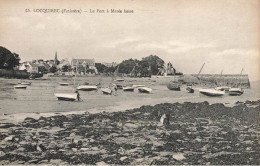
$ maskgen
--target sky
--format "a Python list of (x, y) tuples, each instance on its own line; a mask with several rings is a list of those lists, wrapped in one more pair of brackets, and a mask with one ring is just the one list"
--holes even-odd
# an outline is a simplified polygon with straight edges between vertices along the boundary
[[(54, 59), (55, 53), (57, 51), (59, 59), (85, 58), (90, 59), (94, 58), (96, 62), (119, 62), (131, 58), (140, 60), (144, 57), (151, 55), (156, 55), (163, 59), (166, 63), (171, 62), (176, 69), (186, 74), (197, 74), (204, 62), (205, 64), (201, 74), (220, 74), (222, 70), (224, 74), (239, 74), (244, 67), (243, 74), (249, 74), (250, 81), (260, 80), (260, 0), (166, 0), (162, 1), (158, 0), (126, 0), (122, 1), (116, 0), (105, 1), (99, 0), (80, 0), (76, 1), (62, 0), (10, 0), (8, 1), (0, 0), (0, 45), (5, 47), (11, 51), (19, 54), (22, 62), (34, 59)], [(34, 9), (72, 9), (81, 10), (81, 14), (75, 13), (40, 13), (34, 12)], [(135, 13), (111, 13), (111, 9), (120, 10), (133, 10)], [(101, 10), (110, 11), (109, 13), (97, 13), (97, 9)], [(90, 10), (95, 11), (95, 13), (90, 13)]]

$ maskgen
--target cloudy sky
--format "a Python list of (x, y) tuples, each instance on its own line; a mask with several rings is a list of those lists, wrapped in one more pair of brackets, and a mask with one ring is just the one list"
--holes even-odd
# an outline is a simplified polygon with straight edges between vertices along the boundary
[[(140, 59), (151, 54), (159, 56), (166, 62), (171, 62), (178, 70), (188, 74), (197, 73), (204, 62), (207, 63), (201, 73), (220, 74), (222, 69), (224, 74), (239, 74), (244, 67), (244, 74), (249, 74), (250, 80), (260, 80), (260, 45), (260, 0), (176, 0), (166, 1), (154, 0), (96, 1), (90, 0), (86, 1), (46, 0), (27, 1), (15, 0), (8, 1), (0, 0), (0, 45), (5, 47), (14, 52), (18, 53), (23, 61), (34, 59), (53, 59), (57, 50), (59, 59), (66, 58), (70, 59), (75, 58), (94, 58), (96, 62), (120, 62), (125, 59), (133, 58)], [(32, 9), (81, 9), (81, 14), (69, 13), (35, 13)], [(95, 11), (98, 9), (104, 10), (119, 9), (134, 10), (133, 14), (119, 13), (89, 13), (90, 9)], [(32, 12), (24, 12), (27, 8)]]

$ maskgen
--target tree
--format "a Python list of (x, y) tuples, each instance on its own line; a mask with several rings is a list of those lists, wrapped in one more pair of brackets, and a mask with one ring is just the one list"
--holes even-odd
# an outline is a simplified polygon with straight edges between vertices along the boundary
[(19, 62), (20, 60), (19, 55), (15, 53), (13, 54), (7, 49), (1, 46), (0, 47), (0, 69), (13, 69), (14, 67), (19, 66)]
[(163, 68), (164, 64), (164, 61), (162, 59), (155, 55), (150, 55), (150, 56), (143, 58), (142, 57), (142, 61), (146, 62), (146, 64), (147, 62), (149, 66), (148, 69), (152, 75), (156, 75), (159, 71), (160, 68)]
[(57, 71), (57, 67), (53, 66), (48, 70), (52, 73), (55, 73)]
[(106, 71), (108, 67), (101, 63), (95, 63), (95, 67), (96, 67), (99, 73), (104, 73), (105, 71), (105, 69)]

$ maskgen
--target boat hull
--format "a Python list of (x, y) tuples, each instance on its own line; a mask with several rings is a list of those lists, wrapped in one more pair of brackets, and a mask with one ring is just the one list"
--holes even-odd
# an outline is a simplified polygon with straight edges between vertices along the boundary
[(140, 87), (142, 88), (138, 88), (138, 91), (141, 93), (149, 93), (153, 90), (152, 89), (144, 87)]
[(76, 88), (78, 89), (76, 90), (87, 91), (93, 91), (98, 89), (97, 86), (80, 86)]
[(26, 89), (28, 87), (25, 85), (18, 85), (13, 87), (16, 89)]
[(77, 93), (56, 93), (55, 95), (58, 99), (59, 100), (69, 101), (73, 101), (77, 100)]
[(187, 93), (194, 93), (194, 89), (189, 87), (188, 87), (185, 89), (189, 92)]
[(239, 96), (243, 94), (244, 92), (245, 91), (240, 88), (231, 88), (229, 91), (229, 95), (232, 96)]
[(134, 91), (134, 87), (125, 87), (124, 86), (123, 91), (132, 92)]
[(69, 86), (69, 83), (59, 83), (60, 86)]
[(101, 90), (103, 93), (104, 94), (111, 95), (112, 94), (112, 90), (108, 88), (101, 88)]
[(201, 89), (199, 90), (201, 94), (212, 97), (219, 97), (224, 95), (226, 93), (222, 91), (219, 91), (211, 89)]
[(179, 85), (169, 84), (168, 83), (167, 87), (169, 90), (178, 91), (180, 91), (181, 90)]

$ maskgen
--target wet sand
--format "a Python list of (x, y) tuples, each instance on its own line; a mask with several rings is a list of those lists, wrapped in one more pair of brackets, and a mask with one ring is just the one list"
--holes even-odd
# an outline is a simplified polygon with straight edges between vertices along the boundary
[[(17, 124), (9, 123), (1, 124), (0, 128), (1, 132), (0, 139), (0, 158), (1, 164), (95, 164), (146, 165), (150, 164), (155, 165), (188, 165), (192, 164), (231, 165), (245, 164), (250, 165), (259, 165), (260, 147), (259, 137), (260, 131), (259, 121), (260, 119), (260, 100), (256, 101), (236, 102), (234, 107), (227, 107), (222, 104), (209, 104), (208, 102), (194, 103), (170, 103), (160, 104), (153, 106), (143, 106), (139, 108), (116, 112), (104, 112), (92, 114), (86, 112), (81, 114), (59, 115), (47, 117), (40, 117), (39, 119), (27, 118), (23, 121)], [(161, 122), (161, 118), (164, 113), (169, 119), (169, 121)]]

